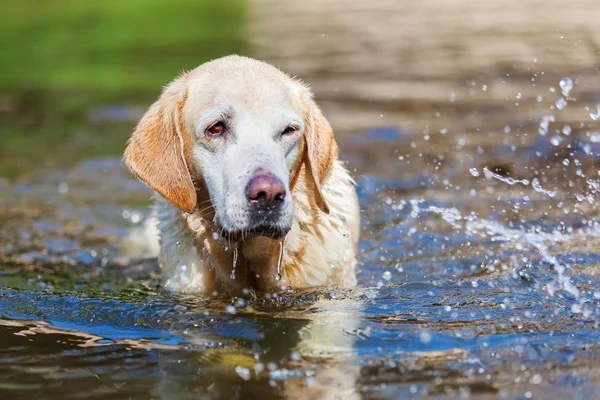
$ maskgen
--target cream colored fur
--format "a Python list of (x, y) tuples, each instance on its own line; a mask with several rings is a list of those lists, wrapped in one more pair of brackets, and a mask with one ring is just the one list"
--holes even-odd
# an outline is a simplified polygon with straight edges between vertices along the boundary
[[(353, 181), (338, 160), (325, 181), (323, 193), (329, 203), (331, 210), (329, 215), (323, 214), (315, 218), (305, 188), (299, 180), (294, 193), (294, 216), (292, 229), (285, 238), (282, 267), (282, 280), (276, 281), (277, 260), (271, 258), (252, 266), (254, 272), (263, 276), (265, 284), (263, 290), (275, 289), (291, 285), (297, 288), (328, 285), (352, 286), (356, 284), (355, 269), (356, 261), (354, 251), (359, 234), (358, 230), (359, 224), (358, 204)], [(157, 225), (160, 234), (161, 248), (159, 258), (165, 288), (180, 292), (200, 292), (213, 289), (215, 285), (234, 288), (243, 286), (242, 271), (236, 271), (237, 279), (232, 280), (230, 276), (233, 265), (233, 249), (220, 237), (215, 239), (212, 231), (199, 215), (184, 213), (157, 195), (155, 202)], [(240, 244), (238, 250), (238, 265), (242, 264), (241, 259), (250, 252), (254, 253), (264, 251), (259, 247), (273, 247), (279, 244), (266, 238), (250, 241), (250, 246), (244, 243)], [(213, 252), (224, 253), (226, 262), (220, 266), (211, 255)]]
[[(125, 152), (125, 161), (138, 178), (155, 190), (155, 214), (160, 240), (159, 260), (165, 287), (180, 292), (211, 292), (215, 290), (239, 291), (245, 288), (269, 291), (289, 287), (300, 288), (329, 285), (352, 286), (356, 284), (355, 255), (360, 225), (359, 208), (353, 180), (338, 159), (337, 145), (331, 127), (312, 98), (312, 94), (306, 86), (266, 63), (244, 57), (231, 56), (209, 62), (179, 77), (166, 87), (159, 99), (151, 106), (136, 128)], [(257, 170), (267, 170), (285, 185), (285, 197), (271, 221), (255, 222), (261, 216), (247, 198), (246, 186)], [(223, 130), (215, 135), (211, 130), (216, 123), (223, 124)], [(278, 271), (281, 247), (283, 249), (280, 277)]]
[[(330, 125), (320, 111), (307, 87), (268, 64), (242, 57), (232, 56), (207, 63), (173, 81), (138, 124), (125, 153), (125, 160), (132, 171), (155, 191), (153, 216), (134, 230), (124, 244), (130, 252), (143, 249), (153, 254), (160, 240), (158, 255), (164, 286), (169, 290), (186, 293), (239, 292), (246, 288), (268, 291), (289, 287), (300, 288), (332, 285), (353, 287), (356, 283), (356, 251), (360, 225), (359, 207), (353, 180), (338, 159), (337, 146)], [(302, 355), (305, 366), (317, 358), (322, 366), (308, 385), (306, 379), (289, 379), (284, 386), (285, 398), (358, 398), (355, 379), (361, 374), (359, 365), (344, 362), (352, 354), (355, 335), (360, 326), (361, 303), (349, 298), (340, 300), (318, 299), (311, 307), (311, 312), (290, 310), (288, 317), (308, 319), (308, 323), (298, 331), (299, 340), (294, 348)], [(275, 224), (287, 232), (283, 241), (268, 236), (246, 235), (230, 243), (227, 232), (244, 231), (252, 226), (253, 218), (244, 189), (256, 168), (268, 169), (286, 185), (286, 195)], [(206, 137), (207, 128), (219, 118), (226, 122), (231, 131), (229, 137)], [(291, 123), (297, 128), (291, 135), (283, 137), (276, 134)], [(280, 280), (278, 270), (281, 242), (283, 247)], [(255, 364), (256, 359), (247, 356), (248, 368)], [(165, 398), (173, 394), (170, 381)], [(237, 256), (234, 278), (232, 272), (236, 252)]]

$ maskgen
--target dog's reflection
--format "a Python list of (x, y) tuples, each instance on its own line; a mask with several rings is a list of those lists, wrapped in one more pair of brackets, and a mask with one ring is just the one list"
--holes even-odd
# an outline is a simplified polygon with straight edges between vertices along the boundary
[[(20, 346), (34, 344), (57, 356), (47, 359), (58, 375), (67, 374), (76, 366), (84, 368), (99, 379), (91, 383), (74, 379), (63, 381), (62, 387), (84, 392), (112, 382), (117, 393), (123, 388), (130, 394), (164, 399), (203, 398), (228, 398), (282, 397), (294, 399), (348, 399), (359, 398), (356, 389), (356, 382), (360, 372), (354, 352), (356, 333), (359, 328), (361, 306), (354, 295), (344, 299), (303, 301), (301, 310), (297, 307), (282, 311), (230, 315), (211, 311), (210, 316), (204, 316), (205, 309), (192, 310), (191, 315), (198, 315), (198, 333), (181, 330), (166, 331), (150, 329), (144, 332), (124, 333), (121, 338), (117, 330), (111, 330), (110, 338), (104, 337), (105, 328), (94, 329), (97, 333), (61, 328), (44, 321), (0, 321), (5, 342)], [(65, 351), (80, 354), (80, 359), (59, 356)], [(155, 340), (147, 338), (145, 333), (156, 336)], [(88, 359), (89, 354), (103, 355)]]
[[(361, 314), (361, 304), (355, 299), (350, 297), (343, 299), (319, 299), (303, 310), (289, 310), (270, 314), (246, 315), (222, 329), (224, 335), (219, 338), (199, 334), (195, 339), (194, 350), (187, 351), (182, 359), (180, 353), (165, 353), (161, 363), (161, 379), (156, 383), (155, 394), (164, 399), (185, 398), (190, 393), (198, 393), (210, 398), (232, 398), (281, 397), (293, 399), (350, 399), (359, 398), (356, 388), (356, 382), (361, 370), (356, 361), (354, 347)], [(218, 341), (229, 335), (239, 337), (221, 348)], [(197, 380), (192, 384), (188, 379), (187, 374), (196, 374)]]

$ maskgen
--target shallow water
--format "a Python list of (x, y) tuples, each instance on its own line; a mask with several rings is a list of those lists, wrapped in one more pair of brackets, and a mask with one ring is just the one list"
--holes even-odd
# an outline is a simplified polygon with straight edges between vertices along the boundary
[[(363, 219), (358, 288), (330, 288), (269, 294), (250, 292), (242, 298), (177, 296), (160, 291), (157, 260), (149, 256), (148, 244), (137, 238), (147, 216), (149, 191), (123, 168), (118, 157), (96, 158), (51, 169), (32, 169), (16, 179), (0, 180), (0, 389), (14, 398), (189, 398), (202, 394), (212, 398), (282, 397), (299, 398), (394, 398), (417, 397), (594, 398), (600, 396), (600, 358), (598, 321), (600, 309), (600, 228), (598, 214), (600, 142), (596, 69), (559, 66), (546, 73), (525, 68), (507, 73), (489, 69), (484, 76), (451, 71), (451, 76), (432, 79), (413, 71), (413, 79), (424, 84), (423, 94), (439, 85), (448, 91), (438, 98), (421, 98), (414, 92), (402, 103), (384, 90), (374, 99), (350, 88), (366, 76), (382, 84), (402, 77), (386, 76), (376, 68), (336, 76), (344, 93), (323, 86), (329, 77), (318, 66), (332, 61), (314, 57), (314, 64), (297, 67), (322, 96), (325, 111), (337, 127), (342, 154), (358, 183)], [(560, 94), (569, 84), (561, 78), (573, 79), (573, 88)], [(357, 53), (333, 54), (335, 60)], [(285, 54), (275, 61), (285, 64)]]

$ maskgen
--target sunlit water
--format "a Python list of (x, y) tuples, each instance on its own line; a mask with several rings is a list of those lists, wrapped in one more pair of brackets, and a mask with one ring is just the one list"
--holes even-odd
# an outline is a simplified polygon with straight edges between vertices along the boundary
[[(161, 291), (157, 264), (140, 233), (147, 218), (150, 192), (124, 169), (118, 158), (94, 159), (66, 169), (34, 171), (15, 181), (0, 181), (0, 389), (13, 397), (68, 398), (187, 398), (202, 394), (215, 398), (286, 397), (295, 398), (398, 398), (427, 396), (533, 398), (600, 397), (599, 305), (600, 293), (600, 226), (598, 219), (600, 140), (600, 93), (593, 88), (598, 72), (588, 70), (559, 74), (524, 73), (513, 79), (510, 74), (465, 79), (441, 100), (400, 103), (382, 93), (380, 102), (330, 96), (324, 112), (339, 125), (338, 138), (344, 160), (357, 180), (363, 220), (358, 288), (351, 289), (326, 288), (278, 293), (249, 293), (240, 299), (214, 294), (198, 297), (183, 297)], [(372, 116), (367, 129), (348, 129), (355, 109)], [(405, 125), (388, 122), (393, 113), (401, 114)]]

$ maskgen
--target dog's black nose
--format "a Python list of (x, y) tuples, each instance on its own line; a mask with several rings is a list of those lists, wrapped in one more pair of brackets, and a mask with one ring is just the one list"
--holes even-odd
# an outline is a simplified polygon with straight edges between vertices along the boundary
[(278, 208), (284, 201), (286, 194), (286, 189), (282, 181), (273, 174), (263, 169), (258, 169), (254, 174), (248, 183), (246, 189), (246, 196), (249, 202), (255, 207), (260, 210), (273, 209)]

